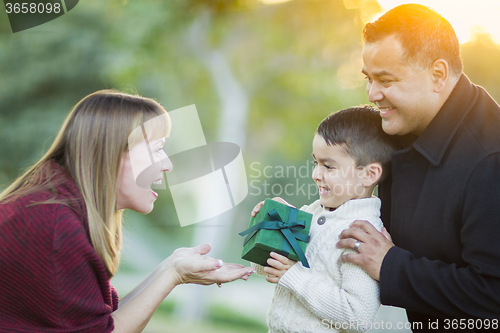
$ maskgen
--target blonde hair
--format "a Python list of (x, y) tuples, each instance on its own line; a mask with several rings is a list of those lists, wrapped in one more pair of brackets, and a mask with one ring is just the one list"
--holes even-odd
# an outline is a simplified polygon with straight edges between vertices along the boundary
[[(52, 160), (59, 164), (71, 175), (82, 194), (86, 207), (91, 241), (94, 248), (105, 265), (110, 277), (118, 270), (122, 241), (122, 211), (116, 211), (116, 200), (118, 185), (118, 176), (122, 159), (129, 147), (129, 136), (135, 128), (142, 127), (145, 122), (158, 116), (165, 116), (163, 122), (156, 122), (152, 132), (155, 138), (168, 136), (171, 124), (167, 113), (161, 105), (152, 99), (123, 93), (113, 90), (101, 90), (87, 96), (77, 103), (66, 119), (56, 138), (46, 154), (0, 194), (0, 201), (6, 200), (42, 190), (49, 190), (54, 194), (54, 198), (37, 204), (58, 202), (65, 204), (70, 203), (57, 201), (56, 184), (53, 180), (54, 173), (47, 165)], [(135, 134), (130, 143), (136, 142), (141, 139)]]

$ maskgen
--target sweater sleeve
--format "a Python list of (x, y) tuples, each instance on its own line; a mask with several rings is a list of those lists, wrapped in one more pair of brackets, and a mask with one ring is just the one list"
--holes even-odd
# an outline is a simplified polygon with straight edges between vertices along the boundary
[(383, 304), (389, 304), (440, 317), (500, 319), (500, 246), (498, 240), (500, 233), (500, 206), (498, 200), (500, 189), (500, 154), (494, 154), (487, 157), (479, 164), (466, 182), (464, 193), (460, 238), (463, 245), (462, 256), (467, 265), (461, 267), (455, 264), (448, 264), (441, 261), (424, 258), (416, 258), (409, 252), (396, 246), (390, 249), (383, 261), (380, 276), (381, 299)]
[[(363, 269), (356, 265), (348, 263), (343, 263), (339, 260), (338, 251), (332, 250), (331, 258), (323, 275), (303, 267), (299, 261), (287, 271), (280, 280), (279, 284), (294, 293), (301, 303), (319, 318), (334, 322), (340, 323), (353, 331), (366, 331), (374, 320), (380, 305), (378, 282), (371, 278)], [(334, 270), (340, 271), (340, 284), (333, 279)], [(350, 249), (346, 249), (341, 253), (354, 252)]]
[(91, 333), (111, 332), (113, 328), (113, 321), (111, 316), (113, 301), (112, 289), (104, 265), (90, 244), (82, 221), (76, 213), (65, 205), (51, 204), (29, 205), (30, 198), (25, 198), (16, 203), (6, 204), (0, 212), (0, 240), (0, 262), (3, 269), (0, 272), (0, 331), (5, 332), (18, 331), (36, 333)]

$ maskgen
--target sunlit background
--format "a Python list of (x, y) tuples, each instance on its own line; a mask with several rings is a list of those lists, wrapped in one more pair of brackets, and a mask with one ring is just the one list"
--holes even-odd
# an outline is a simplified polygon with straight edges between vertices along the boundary
[[(250, 210), (257, 202), (271, 196), (281, 196), (296, 206), (312, 202), (318, 197), (310, 176), (312, 169), (310, 158), (312, 136), (319, 122), (330, 113), (354, 105), (368, 103), (361, 73), (361, 31), (364, 24), (404, 1), (387, 0), (143, 0), (84, 0), (67, 14), (47, 24), (12, 35), (5, 11), (0, 9), (0, 174), (1, 189), (25, 168), (38, 159), (51, 143), (64, 118), (75, 103), (90, 92), (105, 88), (115, 88), (157, 99), (168, 111), (196, 103), (207, 141), (227, 141), (237, 143), (242, 149), (246, 167), (250, 193), (240, 205), (219, 217), (188, 227), (180, 227), (169, 190), (162, 190), (151, 215), (126, 212), (124, 254), (120, 270), (112, 282), (122, 297), (177, 247), (209, 242), (213, 245), (213, 255), (226, 261), (248, 264), (240, 258), (242, 238), (236, 235), (247, 227)], [(144, 332), (266, 332), (265, 315), (274, 287), (255, 275), (248, 281), (238, 281), (221, 287), (180, 286), (166, 300)], [(500, 71), (500, 0), (428, 0), (415, 2), (431, 6), (451, 22), (460, 40), (465, 73), (475, 83), (484, 86), (496, 100), (500, 100), (500, 86), (497, 76)], [(402, 309), (382, 307), (376, 320), (396, 323), (407, 319)]]
[[(500, 40), (500, 25), (499, 21), (500, 13), (500, 1), (494, 0), (475, 0), (472, 2), (468, 0), (418, 0), (410, 2), (428, 6), (434, 9), (449, 21), (453, 27), (459, 39), (460, 43), (465, 43), (473, 41), (477, 33), (489, 33), (497, 44)], [(377, 0), (384, 11), (407, 2), (398, 0)]]
[[(497, 44), (500, 40), (500, 25), (498, 20), (500, 13), (500, 1), (496, 0), (474, 0), (473, 4), (470, 0), (417, 0), (413, 1), (391, 0), (377, 0), (381, 10), (374, 14), (370, 11), (366, 13), (364, 23), (369, 22), (374, 20), (390, 9), (402, 4), (411, 3), (421, 4), (433, 8), (451, 23), (459, 39), (460, 43), (464, 43), (472, 41), (476, 32), (492, 34), (491, 35)], [(346, 7), (351, 8), (357, 7), (363, 10), (366, 5), (367, 1), (361, 0), (343, 0)], [(262, 4), (271, 5), (281, 4), (294, 0), (261, 0)]]

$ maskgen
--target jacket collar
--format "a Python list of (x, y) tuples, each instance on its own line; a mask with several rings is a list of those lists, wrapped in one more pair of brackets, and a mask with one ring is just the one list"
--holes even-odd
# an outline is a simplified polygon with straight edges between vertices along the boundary
[(465, 118), (468, 114), (477, 100), (478, 94), (477, 87), (471, 83), (463, 73), (449, 97), (438, 113), (420, 136), (413, 142), (413, 147), (428, 160), (431, 164), (435, 166), (439, 165), (452, 139)]

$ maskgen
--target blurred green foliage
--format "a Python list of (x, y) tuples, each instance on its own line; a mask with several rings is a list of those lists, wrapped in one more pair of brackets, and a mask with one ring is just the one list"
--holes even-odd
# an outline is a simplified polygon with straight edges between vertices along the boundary
[(476, 32), (471, 42), (466, 43), (461, 46), (461, 53), (464, 66), (464, 71), (473, 82), (484, 87), (497, 102), (500, 102), (500, 87), (496, 74), (500, 72), (500, 45), (494, 43), (490, 35), (483, 32)]
[[(352, 54), (359, 54), (361, 24), (359, 9), (346, 9), (342, 1), (294, 1), (280, 5), (268, 6), (256, 1), (211, 1), (191, 0), (151, 1), (87, 0), (62, 17), (41, 26), (14, 34), (9, 33), (3, 11), (0, 38), (0, 159), (0, 186), (5, 185), (41, 156), (51, 143), (64, 118), (75, 103), (87, 94), (99, 89), (114, 88), (155, 98), (169, 110), (196, 103), (208, 142), (216, 140), (220, 103), (211, 77), (188, 41), (189, 28), (198, 20), (207, 18), (206, 49), (222, 51), (249, 100), (247, 147), (243, 150), (247, 165), (256, 160), (265, 165), (299, 165), (309, 158), (311, 137), (319, 121), (331, 111), (366, 101), (360, 82), (355, 89), (344, 89), (336, 74), (340, 67), (350, 60)], [(165, 229), (178, 224), (167, 189), (154, 212), (146, 218), (150, 224)], [(250, 205), (261, 198), (248, 199)], [(357, 67), (353, 75), (361, 77)]]
[[(379, 11), (377, 0), (297, 0), (275, 5), (266, 5), (256, 0), (84, 0), (64, 16), (41, 26), (14, 34), (10, 30), (5, 10), (0, 16), (0, 189), (15, 178), (20, 172), (38, 159), (51, 143), (69, 110), (85, 95), (103, 88), (115, 88), (157, 99), (168, 111), (195, 103), (208, 141), (217, 141), (221, 102), (214, 85), (214, 77), (206, 68), (196, 48), (221, 52), (249, 100), (245, 146), (243, 152), (251, 187), (250, 194), (238, 208), (239, 217), (232, 227), (234, 234), (246, 228), (251, 208), (259, 201), (269, 196), (279, 195), (297, 206), (314, 201), (307, 192), (312, 168), (307, 169), (310, 158), (312, 136), (319, 122), (331, 112), (354, 105), (368, 103), (361, 73), (361, 33), (364, 18)], [(131, 212), (126, 214), (127, 226), (155, 246), (160, 257), (168, 256), (175, 247), (188, 246), (195, 226), (180, 228), (168, 188), (161, 193), (152, 213), (146, 216)], [(500, 88), (495, 74), (500, 70), (500, 48), (486, 35), (479, 35), (476, 40), (462, 46), (465, 73), (476, 83), (485, 87), (496, 100), (500, 100)], [(229, 242), (226, 261), (239, 261), (242, 240), (235, 235)], [(191, 45), (190, 34), (194, 25), (200, 22), (204, 24), (204, 45)], [(279, 173), (279, 167), (309, 170), (299, 176)], [(295, 184), (293, 196), (282, 191), (287, 184)], [(125, 263), (122, 271), (133, 270), (133, 265)], [(270, 178), (264, 176), (264, 167), (269, 167)]]
[(262, 321), (258, 321), (243, 314), (237, 312), (225, 306), (217, 305), (210, 307), (206, 320), (202, 322), (198, 322), (194, 321), (187, 323), (181, 318), (176, 317), (174, 312), (176, 304), (170, 301), (164, 301), (160, 306), (153, 316), (144, 333), (157, 333), (177, 332), (181, 331), (186, 333), (211, 332), (216, 332), (221, 333), (225, 332), (232, 333), (264, 333), (268, 331), (266, 326)]
[[(360, 70), (361, 32), (365, 18), (380, 9), (375, 0), (297, 0), (275, 5), (266, 5), (256, 0), (154, 0), (140, 1), (112, 0), (106, 1), (86, 0), (62, 17), (41, 26), (14, 34), (10, 30), (5, 11), (0, 14), (0, 181), (0, 189), (41, 156), (51, 143), (69, 110), (82, 97), (98, 89), (114, 88), (155, 98), (169, 110), (196, 103), (207, 141), (217, 140), (221, 102), (214, 87), (213, 79), (189, 41), (190, 30), (196, 22), (205, 21), (205, 50), (216, 50), (224, 54), (236, 79), (249, 99), (246, 142), (243, 153), (252, 187), (240, 210), (247, 211), (257, 202), (268, 196), (280, 195), (297, 205), (312, 201), (310, 194), (297, 189), (312, 183), (308, 175), (297, 177), (276, 174), (276, 167), (304, 167), (310, 159), (311, 139), (318, 123), (329, 113), (352, 105), (368, 103)], [(500, 100), (500, 89), (496, 83), (496, 67), (500, 66), (500, 49), (487, 36), (479, 35), (475, 42), (463, 45), (464, 72), (475, 82), (485, 87), (496, 99)], [(190, 239), (191, 229), (180, 230), (169, 190), (162, 193), (152, 214), (140, 218), (142, 225), (171, 235), (181, 233), (180, 241)], [(283, 193), (284, 185), (295, 182), (294, 195)], [(234, 229), (244, 228), (248, 218), (243, 216)], [(263, 177), (263, 168), (270, 166), (271, 178)], [(132, 213), (132, 223), (137, 220)]]
[[(169, 110), (191, 104), (197, 105), (207, 137), (215, 140), (219, 103), (210, 76), (186, 43), (188, 30), (193, 21), (204, 14), (211, 17), (208, 33), (211, 48), (217, 48), (226, 54), (238, 79), (250, 97), (246, 159), (271, 164), (300, 164), (310, 154), (310, 138), (320, 120), (330, 112), (356, 104), (367, 103), (356, 62), (359, 58), (362, 23), (360, 8), (346, 9), (342, 0), (293, 1), (269, 7), (255, 0), (208, 1), (204, 0), (136, 1), (112, 0), (108, 1), (86, 0), (66, 15), (47, 24), (16, 34), (10, 33), (5, 11), (0, 16), (0, 138), (0, 185), (9, 182), (20, 170), (36, 160), (51, 142), (64, 118), (73, 105), (86, 94), (102, 88), (116, 88), (156, 98)], [(494, 69), (499, 66), (500, 49), (486, 36), (481, 36), (476, 41), (463, 46), (464, 69), (473, 81), (485, 87), (496, 99), (500, 97)], [(376, 10), (376, 1), (357, 1), (365, 8), (370, 5)], [(350, 85), (344, 82), (347, 75), (352, 76)]]
[(258, 329), (262, 331), (266, 331), (266, 326), (261, 322), (237, 312), (225, 306), (215, 305), (209, 308), (208, 315), (208, 321), (216, 324), (228, 325), (244, 327), (250, 329)]

